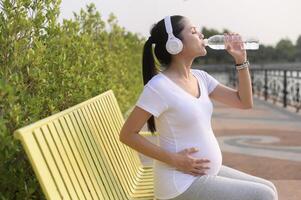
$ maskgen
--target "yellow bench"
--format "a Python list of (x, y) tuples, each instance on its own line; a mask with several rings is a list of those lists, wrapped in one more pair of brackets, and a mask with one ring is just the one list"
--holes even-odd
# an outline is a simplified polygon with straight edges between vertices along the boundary
[[(63, 111), (19, 129), (14, 132), (14, 136), (19, 140), (23, 146), (45, 195), (47, 199), (57, 200), (62, 199), (80, 200), (89, 199), (119, 200), (134, 199), (149, 200), (154, 199), (153, 192), (153, 172), (152, 167), (142, 165), (137, 152), (125, 145), (119, 141), (119, 133), (124, 122), (124, 119), (112, 90), (109, 90), (97, 96)], [(140, 134), (147, 135), (150, 133), (144, 132)]]

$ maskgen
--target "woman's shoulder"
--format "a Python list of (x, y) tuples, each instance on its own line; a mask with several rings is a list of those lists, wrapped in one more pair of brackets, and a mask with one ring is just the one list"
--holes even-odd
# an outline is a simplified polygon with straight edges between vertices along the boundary
[(164, 86), (164, 80), (161, 74), (159, 73), (155, 75), (147, 82), (147, 84), (146, 85), (153, 88), (154, 89), (158, 89)]

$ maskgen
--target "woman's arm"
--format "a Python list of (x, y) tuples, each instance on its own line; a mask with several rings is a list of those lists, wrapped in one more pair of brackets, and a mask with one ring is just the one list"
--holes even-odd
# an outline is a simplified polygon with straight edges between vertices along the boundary
[(141, 135), (139, 133), (143, 126), (152, 115), (151, 114), (136, 106), (135, 107), (124, 124), (120, 132), (119, 139), (121, 142), (141, 153), (147, 156), (165, 163), (172, 165), (173, 163), (173, 157), (174, 159), (173, 153), (166, 151), (160, 147), (152, 143), (145, 138)]
[[(210, 93), (209, 97), (215, 100), (230, 106), (233, 107), (243, 109), (248, 109), (253, 107), (253, 98), (251, 80), (248, 67), (243, 69), (238, 70), (238, 81), (239, 83), (238, 90), (235, 90), (224, 85), (220, 84)], [(241, 64), (247, 60), (246, 50), (242, 48), (243, 46), (240, 36), (237, 34), (232, 33), (229, 35), (225, 33), (225, 41), (226, 49), (230, 55), (232, 55), (234, 59), (236, 64)], [(239, 37), (240, 42), (234, 42), (229, 40), (230, 37)]]
[(231, 107), (242, 109), (249, 109), (253, 107), (253, 98), (251, 80), (249, 73), (249, 68), (244, 68), (246, 69), (239, 70), (238, 73), (238, 77), (239, 81), (238, 90), (233, 89), (222, 84), (220, 84), (210, 93), (209, 97), (217, 101), (227, 105)]

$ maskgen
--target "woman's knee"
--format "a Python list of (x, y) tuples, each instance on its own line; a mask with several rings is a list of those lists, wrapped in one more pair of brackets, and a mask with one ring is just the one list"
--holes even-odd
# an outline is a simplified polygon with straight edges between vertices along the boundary
[(277, 192), (277, 191), (276, 187), (273, 182), (272, 182), (268, 180), (267, 182), (272, 189), (273, 189), (276, 194)]
[(265, 185), (261, 185), (263, 186), (259, 188), (257, 188), (256, 193), (256, 198), (257, 196), (256, 200), (277, 200), (277, 195), (276, 191), (275, 191), (269, 187)]
[(265, 185), (269, 186), (273, 191), (274, 192), (276, 197), (277, 197), (276, 199), (278, 199), (278, 197), (278, 193), (276, 187), (273, 182), (272, 182), (268, 180), (266, 180), (266, 184)]

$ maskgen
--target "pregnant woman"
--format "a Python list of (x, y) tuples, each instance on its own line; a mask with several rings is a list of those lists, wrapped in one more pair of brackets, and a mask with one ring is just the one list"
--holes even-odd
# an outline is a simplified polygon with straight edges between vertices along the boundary
[[(194, 59), (207, 54), (204, 43), (204, 37), (186, 17), (176, 15), (166, 17), (154, 25), (150, 31), (151, 35), (145, 43), (143, 54), (143, 72), (144, 88), (133, 110), (126, 121), (120, 133), (120, 141), (139, 152), (154, 159), (154, 191), (156, 199), (191, 200), (277, 200), (277, 191), (273, 183), (262, 178), (253, 176), (229, 167), (222, 165), (222, 154), (211, 126), (211, 117), (213, 109), (211, 99), (238, 109), (250, 109), (253, 105), (251, 83), (248, 66), (247, 55), (244, 49), (240, 35), (233, 33), (225, 34), (225, 43), (227, 52), (233, 57), (239, 80), (238, 91), (230, 88), (220, 83), (213, 77), (205, 71), (191, 68)], [(151, 132), (158, 131), (158, 145), (153, 144), (138, 133), (146, 122)], [(152, 48), (153, 43), (155, 56), (164, 70), (158, 70), (155, 64)], [(233, 42), (232, 37), (238, 38), (238, 42)]]

